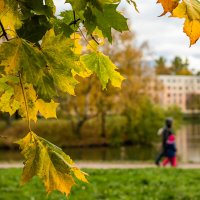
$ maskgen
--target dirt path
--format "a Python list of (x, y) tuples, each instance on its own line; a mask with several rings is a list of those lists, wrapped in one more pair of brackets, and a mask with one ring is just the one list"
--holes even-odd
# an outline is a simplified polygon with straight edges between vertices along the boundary
[[(117, 163), (111, 162), (113, 163), (99, 162), (76, 162), (77, 166), (81, 168), (85, 168), (102, 169), (111, 169), (115, 168), (122, 169), (128, 169), (149, 168), (153, 168), (157, 167), (153, 164), (147, 163)], [(23, 164), (21, 163), (0, 163), (0, 168), (22, 168), (23, 166)], [(200, 169), (200, 164), (186, 163), (185, 164), (181, 164), (177, 167), (179, 168), (186, 169)]]

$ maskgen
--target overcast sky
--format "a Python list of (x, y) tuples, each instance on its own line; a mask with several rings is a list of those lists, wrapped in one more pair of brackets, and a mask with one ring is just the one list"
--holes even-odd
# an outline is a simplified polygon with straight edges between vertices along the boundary
[[(200, 40), (196, 44), (189, 48), (189, 39), (182, 30), (183, 24), (183, 20), (174, 18), (169, 18), (168, 16), (158, 17), (162, 12), (161, 6), (158, 4), (156, 4), (156, 0), (136, 0), (137, 5), (140, 12), (139, 14), (135, 11), (133, 7), (123, 4), (123, 8), (125, 6), (128, 12), (128, 16), (130, 19), (131, 29), (136, 33), (136, 37), (139, 45), (145, 41), (148, 42), (152, 52), (152, 56), (147, 59), (152, 59), (152, 60), (160, 56), (163, 56), (170, 60), (177, 55), (183, 58), (188, 58), (190, 63), (190, 68), (193, 69), (200, 70)], [(64, 0), (55, 1), (58, 7), (58, 12), (64, 9), (63, 4)]]

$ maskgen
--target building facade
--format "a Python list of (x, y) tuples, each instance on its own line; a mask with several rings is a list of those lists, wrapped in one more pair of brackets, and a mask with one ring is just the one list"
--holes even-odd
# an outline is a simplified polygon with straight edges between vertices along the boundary
[(167, 107), (167, 106), (176, 105), (180, 107), (184, 113), (200, 112), (200, 76), (194, 76), (174, 75), (160, 75), (156, 77), (158, 80), (157, 84), (159, 84), (160, 88), (158, 95), (159, 103), (164, 106)]

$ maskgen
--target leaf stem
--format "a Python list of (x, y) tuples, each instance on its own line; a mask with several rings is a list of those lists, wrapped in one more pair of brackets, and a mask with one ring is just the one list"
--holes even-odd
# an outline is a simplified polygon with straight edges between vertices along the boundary
[(8, 42), (9, 40), (7, 34), (1, 21), (0, 22), (0, 26), (2, 30), (3, 33), (2, 33), (1, 37), (4, 36)]
[(21, 87), (24, 100), (26, 111), (28, 122), (28, 127), (30, 132), (32, 132), (31, 127), (30, 118), (28, 108), (26, 95), (23, 83), (22, 79), (22, 75), (19, 71), (19, 75), (20, 85)]
[(99, 43), (92, 34), (90, 34), (91, 38), (98, 44), (96, 45), (101, 45)]
[(96, 50), (90, 43), (85, 36), (79, 26), (78, 29), (83, 37), (84, 39), (91, 48), (96, 52)]

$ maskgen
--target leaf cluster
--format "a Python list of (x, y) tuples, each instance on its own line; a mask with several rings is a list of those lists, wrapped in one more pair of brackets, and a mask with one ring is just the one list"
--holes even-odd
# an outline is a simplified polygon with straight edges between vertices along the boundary
[(183, 30), (190, 39), (190, 46), (196, 43), (200, 36), (200, 1), (198, 0), (158, 0), (159, 3), (161, 3), (164, 10), (164, 12), (160, 15), (164, 15), (168, 12), (172, 13), (171, 14), (171, 17), (183, 18), (185, 20), (184, 23)]
[[(0, 36), (2, 39), (0, 43), (0, 111), (7, 112), (12, 116), (16, 111), (23, 118), (28, 121), (29, 133), (22, 139), (18, 142), (25, 158), (25, 165), (22, 177), (22, 183), (26, 182), (36, 175), (42, 179), (48, 192), (56, 189), (68, 195), (74, 182), (72, 175), (86, 182), (85, 174), (78, 169), (74, 167), (72, 161), (59, 149), (47, 141), (32, 132), (30, 120), (36, 121), (39, 114), (46, 118), (55, 118), (58, 104), (56, 100), (61, 93), (66, 93), (71, 95), (75, 95), (75, 87), (79, 82), (79, 77), (85, 78), (94, 73), (99, 78), (103, 89), (106, 89), (109, 82), (115, 87), (121, 87), (121, 83), (124, 79), (117, 70), (117, 68), (108, 57), (99, 51), (99, 45), (106, 37), (110, 43), (112, 40), (112, 28), (120, 32), (128, 30), (127, 19), (117, 10), (120, 0), (83, 0), (79, 1), (73, 0), (66, 0), (66, 3), (70, 4), (72, 9), (67, 10), (56, 16), (56, 7), (54, 0), (0, 0)], [(84, 46), (81, 42), (81, 37), (85, 40), (90, 53), (83, 53)], [(132, 0), (128, 2), (135, 4)]]

